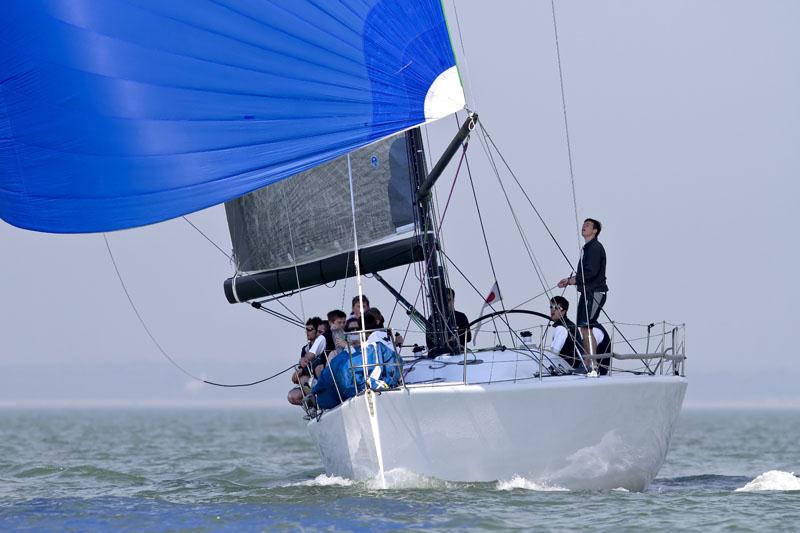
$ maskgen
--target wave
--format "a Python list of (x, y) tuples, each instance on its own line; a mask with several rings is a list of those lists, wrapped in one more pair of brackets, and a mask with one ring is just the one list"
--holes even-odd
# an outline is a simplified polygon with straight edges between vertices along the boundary
[(453, 487), (454, 483), (446, 481), (433, 477), (421, 475), (413, 471), (401, 468), (397, 468), (386, 471), (382, 480), (379, 475), (365, 482), (368, 489), (381, 490), (406, 489), (441, 489)]
[(515, 476), (508, 481), (501, 480), (497, 482), (496, 487), (497, 490), (506, 491), (517, 489), (523, 489), (527, 490), (548, 492), (559, 491), (569, 491), (566, 488), (533, 482), (526, 479), (520, 476)]
[(752, 479), (747, 476), (738, 476), (714, 474), (702, 474), (698, 475), (683, 476), (672, 478), (658, 478), (653, 481), (650, 487), (651, 490), (660, 491), (691, 490), (716, 490), (724, 492), (732, 491), (736, 488), (741, 486)]
[(800, 477), (795, 476), (793, 473), (776, 470), (771, 470), (760, 475), (742, 487), (736, 489), (736, 492), (784, 491), (800, 491)]
[(122, 483), (126, 482), (135, 485), (141, 485), (150, 482), (145, 477), (116, 470), (86, 464), (67, 467), (61, 466), (39, 466), (22, 468), (12, 477), (21, 479), (38, 478), (55, 478), (62, 479), (81, 478), (118, 483)]
[(284, 485), (285, 487), (296, 486), (309, 486), (316, 487), (339, 486), (350, 486), (354, 484), (355, 481), (337, 476), (329, 476), (326, 474), (320, 474), (313, 479)]
[(436, 478), (425, 476), (409, 470), (399, 468), (386, 471), (383, 477), (377, 476), (366, 480), (356, 481), (343, 477), (321, 474), (312, 479), (283, 485), (285, 487), (307, 486), (314, 487), (341, 486), (353, 486), (365, 488), (369, 490), (425, 489), (440, 489), (449, 488), (457, 484)]

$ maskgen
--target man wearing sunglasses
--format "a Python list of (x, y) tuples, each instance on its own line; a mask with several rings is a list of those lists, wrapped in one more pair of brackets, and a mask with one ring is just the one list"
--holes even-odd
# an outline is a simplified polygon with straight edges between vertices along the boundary
[[(567, 316), (567, 311), (569, 307), (569, 303), (567, 299), (561, 296), (554, 296), (550, 303), (550, 315), (554, 327), (550, 350), (564, 358), (573, 368), (578, 370), (589, 369), (593, 366), (590, 360), (584, 360), (582, 366), (580, 360), (585, 353), (581, 330)], [(606, 375), (610, 366), (610, 358), (611, 346), (610, 337), (603, 325), (597, 322), (591, 328), (598, 354), (608, 354), (610, 356), (597, 361), (597, 370), (600, 375)]]
[(292, 382), (298, 385), (289, 392), (288, 401), (295, 405), (300, 405), (310, 390), (309, 383), (312, 373), (314, 362), (324, 351), (326, 344), (326, 340), (324, 335), (320, 334), (322, 321), (319, 317), (313, 317), (308, 320), (305, 325), (307, 342), (302, 348), (299, 362), (297, 367), (292, 376)]
[(550, 302), (550, 317), (553, 323), (553, 330), (550, 350), (555, 353), (560, 355), (575, 370), (583, 370), (581, 339), (576, 324), (571, 321), (567, 316), (567, 312), (569, 308), (569, 303), (567, 299), (561, 296), (554, 296)]

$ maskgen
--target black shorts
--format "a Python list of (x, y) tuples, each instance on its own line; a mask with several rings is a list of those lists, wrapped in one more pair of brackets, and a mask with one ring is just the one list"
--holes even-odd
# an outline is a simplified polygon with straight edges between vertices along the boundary
[(587, 327), (591, 324), (595, 324), (606, 301), (606, 292), (590, 292), (587, 299), (581, 292), (578, 304), (576, 325), (580, 327)]
[(328, 360), (326, 352), (323, 351), (320, 355), (316, 356), (314, 360), (312, 362), (311, 367), (312, 369), (316, 369), (316, 368), (321, 365), (326, 367)]

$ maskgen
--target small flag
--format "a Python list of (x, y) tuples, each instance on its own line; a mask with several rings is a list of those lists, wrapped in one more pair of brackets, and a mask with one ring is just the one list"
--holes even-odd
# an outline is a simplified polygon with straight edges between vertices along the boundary
[[(495, 281), (491, 288), (489, 293), (486, 297), (479, 316), (483, 316), (486, 308), (492, 306), (502, 300), (502, 296), (501, 296), (498, 283)], [(473, 345), (475, 345), (477, 340), (477, 336), (482, 325), (480, 322), (477, 326), (473, 336)]]
[(495, 281), (489, 293), (485, 299), (483, 309), (488, 306), (493, 304), (498, 301), (502, 300), (500, 293), (498, 283)]

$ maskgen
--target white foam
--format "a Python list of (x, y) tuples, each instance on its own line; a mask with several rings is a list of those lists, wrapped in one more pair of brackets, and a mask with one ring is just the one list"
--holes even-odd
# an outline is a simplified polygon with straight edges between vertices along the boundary
[(612, 489), (612, 492), (622, 492), (626, 493), (630, 492), (629, 490), (623, 487), (619, 487)]
[(496, 489), (503, 491), (508, 491), (516, 489), (523, 489), (527, 490), (548, 492), (553, 491), (568, 491), (568, 489), (556, 486), (552, 486), (547, 484), (542, 484), (530, 481), (520, 476), (515, 476), (511, 479), (506, 481), (501, 480), (497, 482)]
[(742, 487), (736, 489), (736, 492), (778, 491), (800, 491), (800, 479), (793, 473), (775, 470), (771, 470), (760, 475)]
[(329, 476), (325, 474), (321, 474), (313, 479), (287, 485), (288, 486), (322, 486), (320, 487), (329, 486), (349, 486), (353, 484), (353, 480), (348, 479), (337, 476)]
[(367, 481), (366, 484), (369, 489), (379, 490), (388, 489), (440, 489), (452, 486), (449, 482), (432, 477), (425, 476), (409, 470), (399, 468), (386, 471), (382, 480), (379, 475)]
[(357, 484), (371, 490), (396, 489), (439, 489), (451, 487), (452, 483), (435, 478), (422, 475), (409, 470), (401, 469), (393, 469), (385, 472), (383, 480), (380, 476), (364, 481), (357, 481), (337, 476), (330, 476), (322, 473), (313, 479), (288, 484), (283, 486), (311, 486), (315, 487), (338, 486), (350, 486)]

